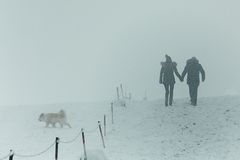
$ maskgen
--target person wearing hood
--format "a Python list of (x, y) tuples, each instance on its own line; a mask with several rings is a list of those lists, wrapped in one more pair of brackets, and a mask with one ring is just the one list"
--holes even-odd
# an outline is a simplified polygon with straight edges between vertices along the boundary
[(192, 59), (187, 60), (187, 62), (183, 72), (182, 73), (182, 81), (187, 73), (187, 83), (189, 87), (189, 93), (191, 101), (191, 105), (197, 106), (197, 99), (198, 87), (200, 83), (199, 73), (200, 74), (201, 72), (202, 82), (206, 81), (205, 80), (205, 72), (202, 66), (199, 62), (197, 58), (195, 57), (190, 58)]
[(177, 63), (172, 61), (171, 57), (167, 55), (165, 55), (166, 60), (165, 62), (161, 62), (162, 68), (161, 66), (160, 77), (159, 83), (164, 85), (165, 89), (165, 106), (172, 105), (173, 99), (173, 94), (175, 82), (174, 72), (175, 73), (177, 77), (181, 80), (181, 76), (178, 71), (177, 68)]

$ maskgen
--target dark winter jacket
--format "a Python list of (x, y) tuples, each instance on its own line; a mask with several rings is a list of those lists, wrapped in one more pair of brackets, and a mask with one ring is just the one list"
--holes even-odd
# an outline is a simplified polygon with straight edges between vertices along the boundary
[(199, 73), (201, 73), (202, 79), (203, 82), (205, 79), (205, 72), (198, 60), (196, 58), (192, 58), (188, 60), (187, 61), (187, 62), (184, 70), (182, 74), (182, 79), (184, 79), (185, 75), (188, 74), (187, 77), (187, 84), (192, 85), (199, 85), (200, 81), (199, 77)]
[(181, 77), (177, 70), (177, 63), (175, 62), (161, 62), (162, 68), (161, 66), (160, 77), (160, 83), (167, 84), (173, 84), (175, 83), (175, 79), (174, 74), (175, 73), (178, 78), (181, 79)]

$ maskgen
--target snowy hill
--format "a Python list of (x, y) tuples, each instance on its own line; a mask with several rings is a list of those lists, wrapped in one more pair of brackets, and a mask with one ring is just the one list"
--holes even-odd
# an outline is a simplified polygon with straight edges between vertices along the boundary
[[(33, 160), (54, 159), (54, 147), (50, 147), (45, 153), (38, 156), (30, 156), (30, 155), (41, 152), (54, 143), (55, 137), (60, 137), (61, 142), (59, 145), (59, 160), (72, 159), (80, 159), (83, 149), (80, 136), (75, 139), (81, 129), (85, 128), (86, 144), (87, 152), (93, 150), (98, 150), (103, 151), (109, 160), (157, 160), (161, 159), (172, 160), (200, 160), (204, 159), (215, 160), (235, 160), (240, 158), (240, 97), (228, 96), (230, 97), (202, 98), (199, 99), (198, 106), (194, 107), (188, 104), (188, 99), (181, 99), (175, 100), (174, 106), (168, 107), (163, 106), (163, 100), (155, 101), (147, 101), (129, 102), (126, 108), (114, 106), (114, 123), (112, 126), (110, 116), (111, 111), (109, 102), (104, 103), (86, 104), (77, 103), (73, 104), (60, 104), (36, 106), (16, 106), (0, 107), (0, 124), (1, 128), (0, 147), (0, 158), (6, 156), (11, 148), (17, 153), (14, 159), (28, 159)], [(67, 113), (69, 123), (72, 125), (72, 128), (65, 127), (62, 129), (58, 126), (55, 128), (45, 128), (44, 123), (38, 121), (39, 115), (43, 112), (57, 112), (63, 108)], [(105, 137), (106, 147), (107, 148), (103, 149), (101, 140), (97, 124), (98, 119), (102, 121), (105, 113), (107, 116), (107, 136)], [(63, 143), (73, 139), (72, 143)], [(28, 158), (24, 157), (24, 155), (29, 156)]]

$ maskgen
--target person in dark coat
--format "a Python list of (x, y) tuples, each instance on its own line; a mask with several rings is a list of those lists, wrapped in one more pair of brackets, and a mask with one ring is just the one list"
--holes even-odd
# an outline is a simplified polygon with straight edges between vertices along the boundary
[(201, 72), (202, 82), (206, 81), (205, 80), (205, 72), (202, 66), (199, 62), (197, 58), (195, 57), (190, 58), (192, 59), (187, 60), (187, 62), (183, 72), (182, 73), (182, 81), (187, 73), (187, 83), (189, 87), (189, 92), (191, 101), (191, 105), (197, 106), (197, 97), (198, 87), (200, 83), (199, 73), (200, 74)]
[(181, 76), (178, 71), (177, 68), (177, 63), (172, 61), (171, 57), (167, 55), (165, 55), (166, 60), (165, 62), (161, 62), (162, 68), (161, 66), (160, 77), (159, 83), (164, 85), (165, 89), (165, 106), (172, 105), (173, 99), (173, 95), (175, 80), (174, 73), (175, 73), (177, 77), (181, 80)]

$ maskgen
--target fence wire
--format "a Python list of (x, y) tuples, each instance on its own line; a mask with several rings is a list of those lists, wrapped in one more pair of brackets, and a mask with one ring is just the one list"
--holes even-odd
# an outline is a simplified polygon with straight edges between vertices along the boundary
[[(57, 142), (52, 143), (49, 147), (48, 147), (42, 151), (38, 153), (34, 154), (24, 155), (25, 154), (14, 153), (14, 156), (22, 158), (26, 158), (35, 157), (39, 156), (45, 153), (51, 149), (55, 144)], [(59, 143), (63, 143), (66, 144), (75, 142), (80, 136), (82, 132), (81, 130), (72, 140), (66, 141), (59, 140)], [(86, 133), (92, 133), (98, 130), (98, 127), (95, 128), (91, 130), (85, 130)], [(8, 158), (9, 156), (9, 154), (5, 156), (6, 157), (0, 158), (0, 160), (4, 160)]]
[(81, 134), (81, 130), (72, 140), (66, 141), (61, 141), (61, 138), (59, 142), (61, 143), (65, 143), (66, 144), (75, 142)]
[(11, 154), (9, 154), (5, 156), (0, 158), (0, 160), (4, 160), (8, 158), (10, 155)]
[(53, 143), (48, 147), (44, 150), (40, 152), (35, 154), (27, 155), (15, 153), (14, 156), (23, 158), (36, 157), (41, 155), (45, 153), (51, 149), (55, 144), (55, 142)]
[(98, 130), (98, 127), (95, 128), (91, 130), (85, 130), (86, 133), (93, 133)]

